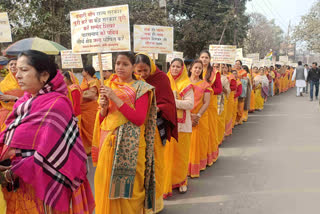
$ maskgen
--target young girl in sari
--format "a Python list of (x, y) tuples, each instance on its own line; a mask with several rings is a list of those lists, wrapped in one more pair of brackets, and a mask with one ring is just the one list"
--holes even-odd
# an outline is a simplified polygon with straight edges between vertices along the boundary
[(208, 144), (207, 149), (208, 147), (207, 158), (207, 165), (210, 166), (217, 161), (219, 153), (218, 130), (218, 102), (217, 95), (221, 94), (222, 90), (221, 77), (220, 71), (211, 67), (210, 63), (211, 57), (210, 52), (205, 50), (200, 52), (200, 56), (199, 58), (203, 64), (203, 77), (210, 85), (213, 91), (211, 94), (209, 107), (207, 108), (208, 114), (209, 138), (207, 144)]
[(196, 59), (191, 65), (188, 71), (188, 75), (191, 82), (193, 86), (194, 92), (194, 107), (191, 111), (192, 130), (190, 152), (189, 158), (189, 162), (188, 175), (193, 178), (200, 176), (200, 170), (204, 170), (206, 168), (207, 160), (207, 147), (204, 146), (203, 142), (208, 142), (209, 133), (208, 120), (208, 112), (206, 111), (208, 107), (210, 102), (211, 88), (209, 84), (204, 80), (202, 80), (202, 74), (203, 70), (202, 61)]
[(124, 213), (131, 214), (143, 213), (145, 209), (155, 209), (155, 186), (154, 151), (154, 140), (156, 124), (156, 108), (154, 87), (140, 80), (136, 80), (134, 74), (134, 68), (135, 58), (132, 52), (122, 52), (117, 54), (115, 65), (115, 74), (106, 86), (100, 87), (100, 109), (97, 114), (94, 134), (97, 140), (93, 142), (92, 154), (93, 162), (97, 166), (94, 178), (96, 206), (96, 213), (111, 214), (120, 214)]
[(167, 75), (168, 75), (173, 93), (175, 97), (175, 101), (176, 105), (178, 122), (178, 141), (172, 138), (165, 150), (166, 157), (165, 162), (165, 172), (167, 175), (164, 179), (164, 196), (165, 198), (172, 195), (172, 189), (179, 188), (180, 193), (185, 193), (187, 190), (187, 180), (189, 157), (190, 146), (192, 129), (192, 125), (190, 113), (194, 106), (194, 94), (190, 80), (189, 80), (186, 67), (181, 59), (175, 58), (171, 63), (170, 69)]
[(80, 131), (82, 140), (87, 154), (91, 154), (91, 149), (93, 137), (93, 132), (95, 120), (95, 116), (98, 109), (98, 105), (97, 100), (99, 96), (99, 92), (100, 84), (99, 80), (95, 76), (95, 69), (91, 66), (85, 66), (82, 72), (83, 78), (81, 85), (82, 94), (81, 113), (81, 127)]

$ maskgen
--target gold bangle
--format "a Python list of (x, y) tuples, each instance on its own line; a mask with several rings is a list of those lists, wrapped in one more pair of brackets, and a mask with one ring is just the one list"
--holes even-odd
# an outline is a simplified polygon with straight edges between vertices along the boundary
[[(9, 169), (5, 171), (4, 174), (5, 181), (8, 183), (12, 183), (12, 179), (11, 172)], [(10, 181), (7, 177), (7, 174), (9, 171), (10, 175)]]

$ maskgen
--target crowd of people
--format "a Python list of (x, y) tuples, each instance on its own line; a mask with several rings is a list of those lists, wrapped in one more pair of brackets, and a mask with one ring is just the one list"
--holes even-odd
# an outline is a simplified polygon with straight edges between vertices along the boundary
[[(141, 53), (121, 52), (116, 55), (114, 65), (114, 72), (103, 71), (104, 82), (100, 81), (95, 77), (95, 69), (91, 66), (85, 66), (82, 72), (83, 78), (81, 85), (73, 72), (60, 70), (49, 56), (41, 52), (31, 50), (20, 53), (17, 58), (11, 58), (8, 64), (9, 73), (0, 84), (0, 123), (1, 127), (0, 142), (0, 182), (2, 186), (0, 193), (0, 213), (84, 213), (115, 214), (127, 213), (131, 214), (160, 212), (164, 207), (164, 199), (172, 196), (173, 188), (182, 193), (188, 192), (188, 178), (199, 178), (202, 171), (214, 164), (219, 159), (219, 147), (227, 136), (231, 135), (234, 127), (247, 121), (249, 113), (262, 110), (269, 97), (280, 94), (295, 86), (294, 68), (287, 66), (255, 67), (249, 68), (238, 59), (234, 65), (211, 63), (210, 53), (205, 50), (199, 53), (199, 58), (187, 65), (179, 58), (173, 59), (168, 72), (163, 72), (148, 55)], [(93, 164), (96, 168), (94, 182), (94, 197), (87, 178), (87, 166), (88, 156), (92, 157)]]

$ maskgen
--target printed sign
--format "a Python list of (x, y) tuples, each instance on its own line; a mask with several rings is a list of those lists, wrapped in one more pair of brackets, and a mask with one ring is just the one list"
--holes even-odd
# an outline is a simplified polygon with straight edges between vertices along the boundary
[(233, 65), (235, 63), (236, 55), (236, 46), (228, 45), (210, 45), (209, 47), (209, 51), (211, 55), (211, 62), (214, 63), (220, 63), (229, 64)]
[(241, 60), (243, 65), (247, 65), (250, 69), (251, 65), (252, 67), (253, 61), (251, 58), (242, 58), (242, 60)]
[(175, 52), (177, 51), (173, 52), (172, 54), (167, 54), (166, 58), (166, 62), (171, 62), (173, 59), (178, 58), (183, 60), (183, 52)]
[(74, 54), (73, 55), (72, 50), (63, 50), (65, 51), (61, 51), (61, 57), (62, 67), (63, 69), (76, 68), (83, 68), (83, 64), (81, 54)]
[(242, 60), (243, 58), (243, 52), (242, 48), (237, 48), (236, 51), (236, 60)]
[[(112, 61), (112, 54), (110, 53), (108, 54), (101, 54), (101, 57), (103, 70), (113, 70)], [(100, 70), (99, 66), (98, 55), (94, 55), (96, 56), (92, 56), (92, 64), (95, 70), (98, 71)]]
[(96, 8), (70, 12), (71, 28), (72, 45), (72, 49), (74, 53), (94, 53), (109, 52), (130, 51), (130, 41), (129, 18), (129, 10), (128, 5), (122, 5), (118, 6)]
[(9, 22), (8, 15), (5, 11), (5, 13), (0, 13), (0, 43), (8, 42), (12, 42), (11, 32), (11, 28)]
[(171, 27), (162, 26), (140, 25), (134, 25), (134, 51), (137, 52), (155, 53), (162, 54), (168, 54), (173, 52), (173, 28)]
[(289, 61), (288, 56), (279, 56), (279, 61), (284, 62), (288, 62)]
[(248, 54), (247, 53), (246, 58), (250, 58), (254, 60), (252, 61), (259, 61), (260, 59), (260, 54), (258, 53), (251, 53), (253, 54)]

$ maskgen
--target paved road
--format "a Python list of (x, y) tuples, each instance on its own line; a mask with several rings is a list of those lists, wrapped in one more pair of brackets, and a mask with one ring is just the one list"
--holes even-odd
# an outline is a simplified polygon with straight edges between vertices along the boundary
[(218, 214), (303, 214), (320, 213), (320, 117), (319, 106), (317, 102), (310, 102), (307, 97), (295, 97), (295, 88), (284, 94), (271, 98), (266, 105), (264, 111), (251, 114), (248, 122), (241, 126), (236, 127), (232, 136), (228, 137), (221, 147), (221, 154), (218, 162), (202, 173), (200, 179), (190, 179), (189, 190), (184, 196), (174, 191), (174, 196), (165, 202), (166, 206), (162, 214), (195, 214), (213, 213)]
[[(320, 118), (319, 106), (317, 102), (310, 102), (307, 97), (295, 97), (295, 88), (284, 94), (271, 98), (266, 105), (264, 111), (250, 114), (249, 121), (243, 125), (236, 127), (232, 136), (228, 137), (221, 147), (219, 161), (202, 173), (200, 179), (189, 179), (189, 191), (185, 194), (180, 194), (176, 191), (171, 199), (165, 201), (165, 210), (160, 214), (205, 214), (210, 213), (219, 214), (320, 214)], [(89, 176), (92, 183), (94, 170), (90, 170)]]

